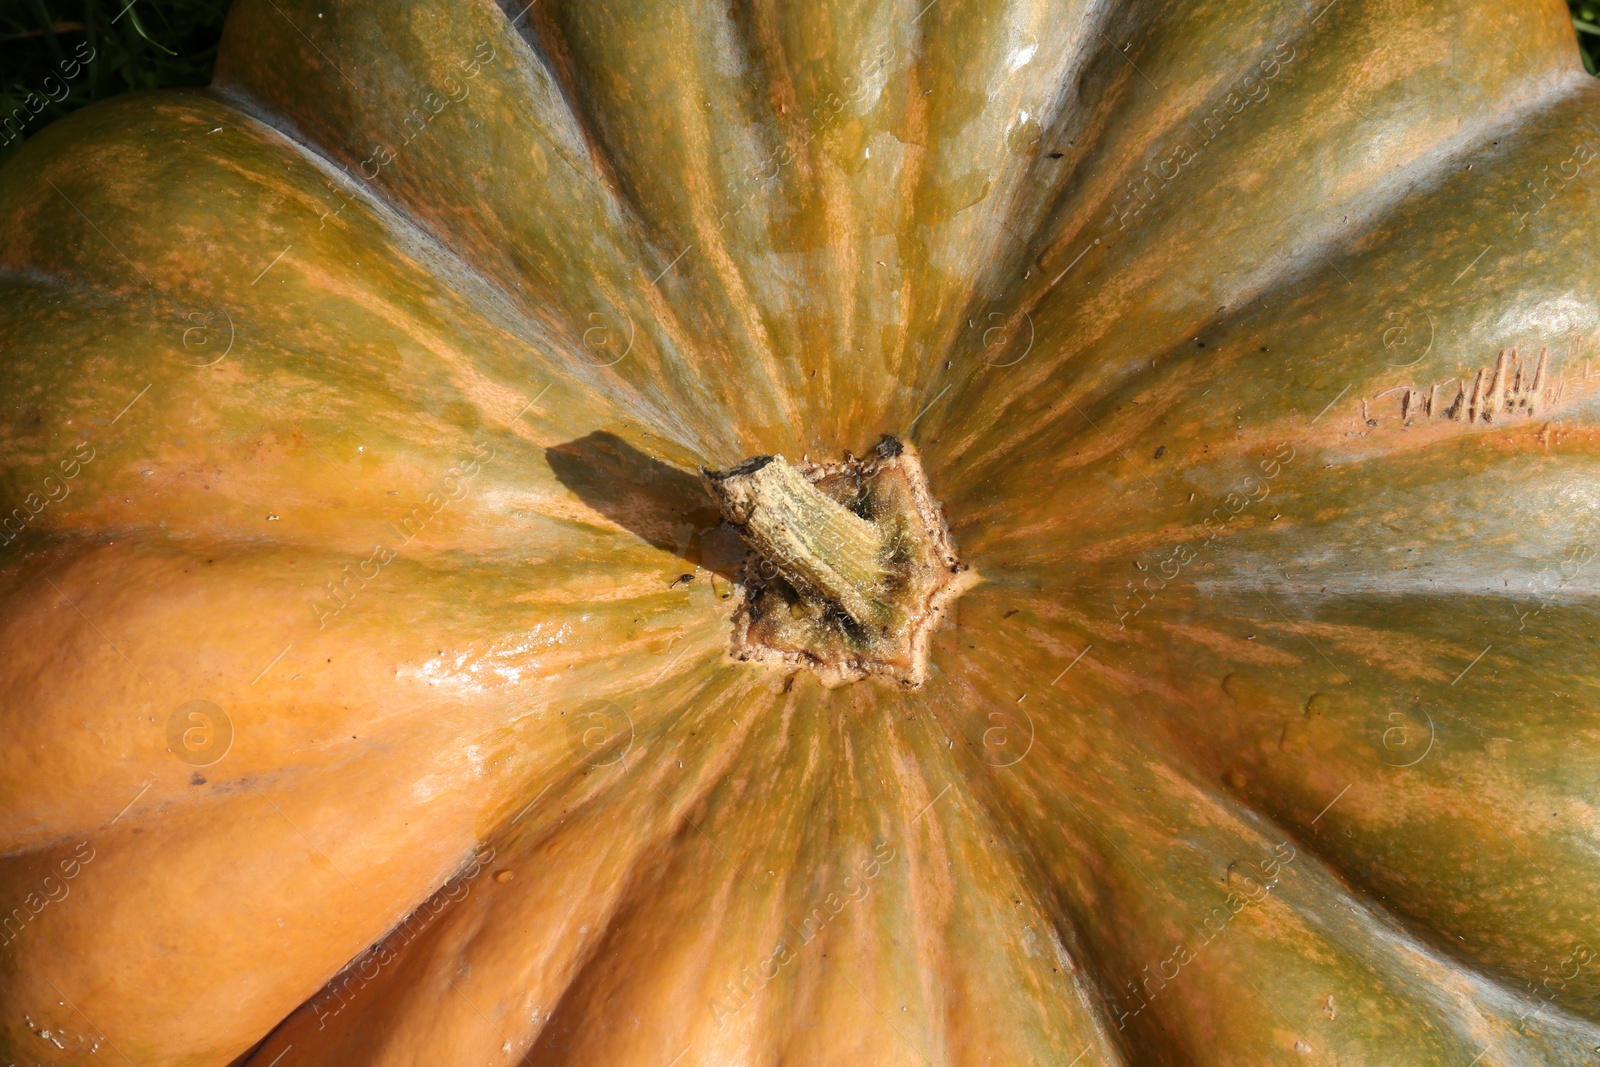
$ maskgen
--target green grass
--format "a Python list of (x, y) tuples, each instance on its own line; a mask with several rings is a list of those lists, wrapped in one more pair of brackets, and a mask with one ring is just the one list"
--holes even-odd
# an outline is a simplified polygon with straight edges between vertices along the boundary
[[(124, 92), (161, 87), (203, 85), (210, 82), (222, 25), (231, 0), (115, 0), (0, 0), (0, 142), (0, 163), (19, 147), (22, 140), (52, 121), (91, 102)], [(76, 64), (73, 57), (93, 55), (92, 63)]]
[[(211, 78), (220, 33), (230, 0), (75, 0), (0, 0), (0, 119), (0, 163), (19, 147), (23, 139), (52, 121), (95, 100), (131, 90), (207, 84)], [(1568, 0), (1583, 59), (1589, 74), (1600, 72), (1600, 0)], [(62, 72), (74, 72), (73, 55), (95, 56), (69, 79)]]
[(1595, 0), (1568, 0), (1578, 38), (1584, 64), (1588, 72), (1593, 76), (1600, 72), (1600, 3)]

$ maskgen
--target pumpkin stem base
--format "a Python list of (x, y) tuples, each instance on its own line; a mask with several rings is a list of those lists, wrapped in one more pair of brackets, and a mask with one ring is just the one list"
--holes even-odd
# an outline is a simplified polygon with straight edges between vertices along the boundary
[(728, 522), (738, 531), (750, 550), (744, 566), (745, 596), (735, 616), (731, 655), (737, 660), (813, 670), (830, 688), (880, 673), (913, 688), (924, 683), (929, 638), (947, 606), (979, 578), (958, 559), (915, 450), (886, 435), (870, 456), (858, 459), (846, 453), (842, 463), (792, 465), (781, 456), (756, 456), (722, 472), (702, 469), (702, 476)]

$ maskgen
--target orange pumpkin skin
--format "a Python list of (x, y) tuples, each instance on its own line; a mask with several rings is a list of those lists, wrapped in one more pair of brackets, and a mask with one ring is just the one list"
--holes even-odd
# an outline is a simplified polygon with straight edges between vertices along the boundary
[[(783, 5), (238, 2), (210, 89), (119, 98), (42, 131), (0, 172), (0, 358), (4, 363), (0, 649), (0, 1051), (19, 1064), (897, 1064), (1574, 1064), (1600, 1046), (1600, 904), (1589, 798), (1597, 785), (1592, 406), (1584, 343), (1595, 328), (1596, 101), (1560, 4), (1035, 4)], [(962, 559), (983, 576), (936, 634), (922, 690), (876, 678), (829, 690), (814, 677), (726, 659), (740, 552), (692, 472), (767, 452), (829, 460), (886, 432), (916, 443)]]

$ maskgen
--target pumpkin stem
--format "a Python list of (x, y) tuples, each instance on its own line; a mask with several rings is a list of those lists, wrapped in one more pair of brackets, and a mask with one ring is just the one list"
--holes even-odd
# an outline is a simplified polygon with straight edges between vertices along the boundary
[(869, 456), (857, 458), (846, 452), (841, 462), (792, 465), (781, 456), (758, 455), (722, 472), (701, 469), (704, 480), (727, 520), (738, 529), (751, 551), (745, 562), (744, 599), (734, 615), (730, 654), (735, 660), (767, 664), (787, 671), (812, 669), (826, 686), (836, 686), (879, 673), (914, 688), (925, 681), (930, 636), (947, 605), (978, 581), (977, 575), (959, 561), (914, 449), (886, 434)]
[(879, 592), (886, 575), (886, 536), (876, 526), (823, 493), (780, 455), (761, 455), (721, 472), (701, 471), (726, 519), (737, 527), (751, 548), (800, 594), (835, 606), (862, 627), (886, 622), (891, 611)]

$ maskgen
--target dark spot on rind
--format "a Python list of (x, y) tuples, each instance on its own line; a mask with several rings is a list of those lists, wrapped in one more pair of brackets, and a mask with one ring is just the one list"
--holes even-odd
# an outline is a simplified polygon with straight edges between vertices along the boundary
[(722, 472), (713, 472), (709, 470), (703, 470), (706, 475), (724, 477), (750, 474), (760, 470), (773, 461), (773, 455), (757, 455), (749, 458)]

